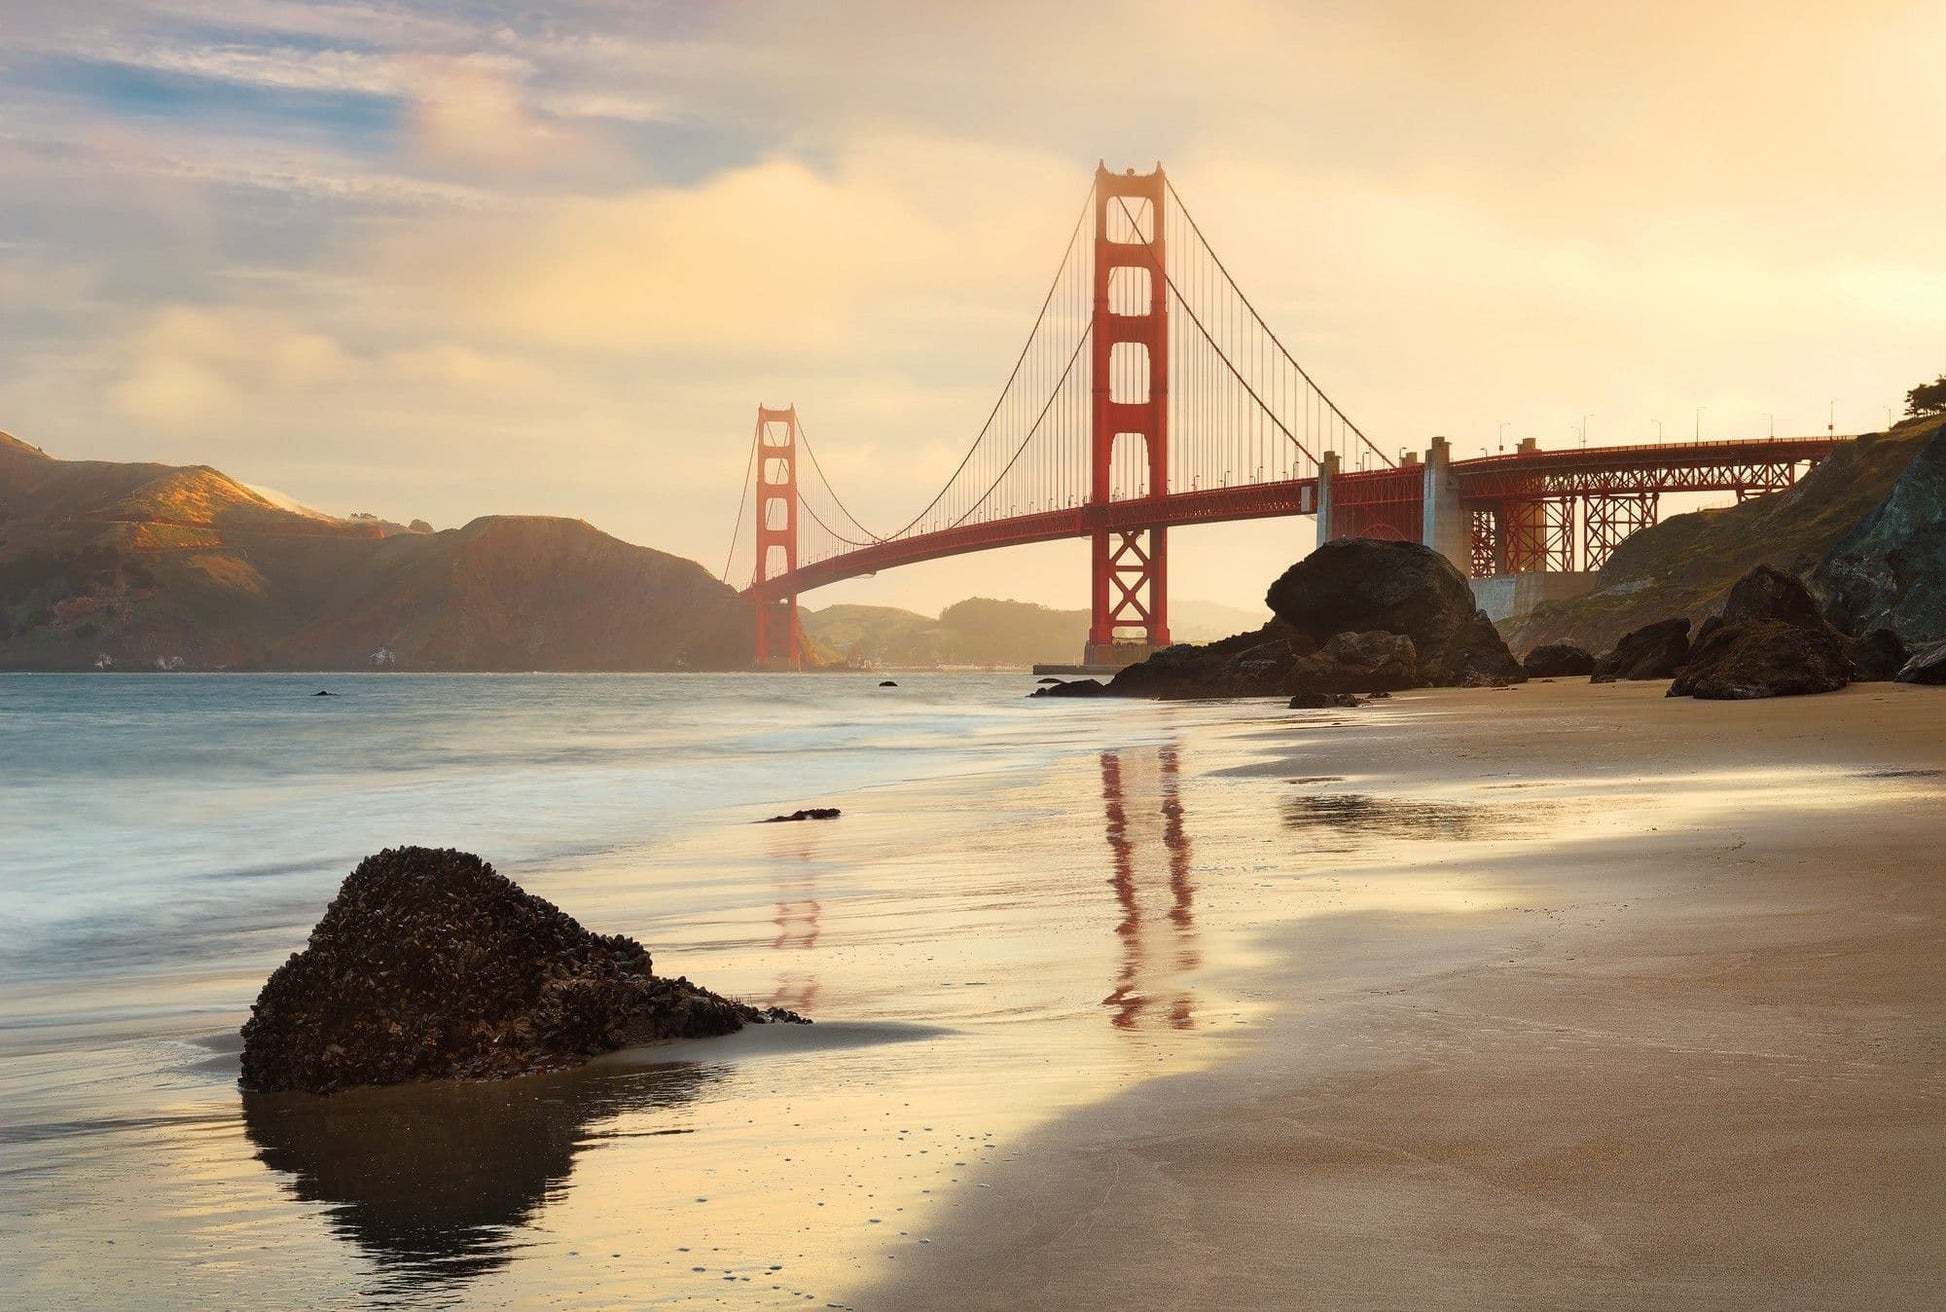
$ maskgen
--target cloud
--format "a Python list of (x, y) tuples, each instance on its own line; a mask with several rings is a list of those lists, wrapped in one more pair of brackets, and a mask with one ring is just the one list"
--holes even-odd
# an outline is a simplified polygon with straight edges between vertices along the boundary
[[(592, 178), (600, 168), (620, 165), (587, 121), (598, 102), (594, 97), (574, 101), (580, 122), (539, 112), (523, 80), (523, 70), (502, 59), (467, 56), (459, 58), (436, 57), (414, 61), (411, 152), (421, 169), (443, 176), (512, 180), (539, 176)], [(648, 113), (646, 107), (629, 105), (632, 117)]]
[(196, 427), (246, 416), (253, 400), (267, 394), (286, 395), (335, 382), (349, 375), (354, 365), (336, 339), (270, 314), (242, 309), (177, 306), (155, 311), (125, 342), (122, 375), (111, 391), (113, 408), (125, 417), (164, 428)]
[[(1017, 285), (1021, 304), (1048, 273), (1066, 235), (1054, 223), (1032, 222), (1037, 239), (1031, 256), (1017, 236), (999, 237), (1019, 216), (1020, 198), (941, 184), (1001, 162), (985, 150), (914, 141), (871, 142), (824, 172), (784, 156), (726, 172), (697, 187), (647, 189), (613, 197), (575, 197), (533, 204), (508, 217), (487, 216), (474, 224), (437, 221), (400, 234), (384, 257), (381, 276), (424, 294), (430, 311), (444, 320), (475, 322), (503, 340), (600, 353), (737, 351), (827, 356), (858, 349), (888, 317), (907, 317), (927, 300), (964, 317), (967, 300), (984, 301), (999, 281)], [(1014, 158), (1005, 164), (1036, 196), (1060, 195), (1060, 213), (1078, 199), (1080, 187), (1054, 162)]]
[[(1946, 10), (1888, 0), (1779, 12), (1752, 0), (1535, 5), (1512, 0), (993, 4), (492, 5), (102, 0), (82, 5), (28, 4), (0, 66), (0, 317), (12, 368), (0, 368), (0, 421), (12, 431), (72, 436), (76, 454), (225, 461), (322, 505), (378, 504), (360, 488), (388, 483), (392, 511), (452, 521), (503, 508), (558, 510), (686, 554), (720, 555), (755, 402), (799, 402), (826, 467), (867, 522), (902, 522), (959, 458), (1020, 347), (1098, 156), (1117, 166), (1162, 158), (1246, 291), (1335, 398), (1389, 449), (1443, 432), (1477, 448), (1505, 421), (1556, 442), (1591, 409), (1598, 438), (1686, 432), (1698, 405), (1725, 431), (1821, 427), (1830, 395), (1856, 397), (1850, 428), (1938, 367), (1946, 327), (1935, 218), (1946, 201), (1946, 99), (1935, 91)], [(170, 120), (64, 81), (75, 60), (110, 60), (208, 84), (265, 88), (299, 113)], [(1272, 561), (1202, 560), (1187, 533), (1172, 548), (1186, 596), (1250, 593)], [(310, 94), (397, 102), (362, 132), (333, 135), (302, 116)], [(911, 588), (962, 588), (994, 564), (940, 565)], [(1073, 601), (1081, 581), (1038, 571), (1038, 600)], [(853, 595), (896, 596), (902, 574)]]

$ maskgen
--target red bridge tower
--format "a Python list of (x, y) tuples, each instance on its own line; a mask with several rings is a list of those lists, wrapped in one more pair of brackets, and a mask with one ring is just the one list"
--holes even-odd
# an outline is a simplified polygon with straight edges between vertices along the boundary
[[(1117, 445), (1137, 447), (1132, 455), (1146, 474), (1140, 496), (1158, 499), (1168, 495), (1169, 290), (1166, 276), (1164, 218), (1165, 176), (1160, 165), (1150, 174), (1115, 174), (1100, 166), (1096, 174), (1091, 363), (1092, 391), (1092, 470), (1090, 507), (1105, 507), (1113, 497)], [(1122, 664), (1168, 644), (1166, 527), (1130, 530), (1098, 528), (1092, 532), (1092, 620), (1085, 656), (1087, 664)]]
[(767, 580), (795, 572), (798, 562), (798, 508), (797, 455), (799, 427), (794, 405), (783, 409), (758, 408), (756, 427), (756, 562), (751, 594), (755, 608), (755, 663), (761, 668), (796, 671), (802, 668), (802, 647), (795, 592), (777, 600), (767, 598), (761, 585)]

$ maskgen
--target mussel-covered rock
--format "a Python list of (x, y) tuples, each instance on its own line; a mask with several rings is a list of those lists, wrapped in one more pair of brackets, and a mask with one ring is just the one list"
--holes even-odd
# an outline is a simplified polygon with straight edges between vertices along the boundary
[(1862, 682), (1887, 681), (1895, 678), (1912, 655), (1907, 645), (1895, 631), (1881, 627), (1872, 630), (1859, 640), (1852, 652), (1855, 679)]
[(1266, 601), (1277, 617), (1263, 628), (1204, 646), (1172, 645), (1121, 671), (1108, 687), (1112, 694), (1169, 698), (1287, 695), (1520, 682), (1526, 677), (1490, 619), (1476, 608), (1467, 578), (1437, 552), (1415, 543), (1349, 537), (1325, 544), (1286, 571), (1270, 588)]
[(1448, 681), (1461, 687), (1500, 686), (1524, 683), (1529, 676), (1521, 662), (1515, 658), (1490, 617), (1482, 610), (1476, 610), (1466, 643), (1449, 673)]
[(1592, 682), (1606, 682), (1618, 680), (1653, 680), (1673, 677), (1688, 659), (1690, 621), (1682, 616), (1650, 624), (1624, 635), (1613, 649), (1598, 660), (1592, 674)]
[(1274, 695), (1283, 692), (1286, 674), (1300, 651), (1309, 652), (1317, 643), (1303, 639), (1282, 622), (1274, 620), (1264, 627), (1204, 645), (1176, 644), (1155, 652), (1145, 661), (1123, 668), (1106, 687), (1109, 694), (1163, 699)]
[(1529, 678), (1554, 678), (1592, 675), (1597, 660), (1593, 654), (1572, 643), (1560, 642), (1541, 645), (1531, 650), (1523, 662), (1523, 667)]
[(1108, 687), (1099, 680), (1091, 678), (1068, 680), (1051, 679), (1044, 681), (1044, 685), (1036, 689), (1030, 696), (1064, 698), (1098, 696), (1103, 694)]
[(1289, 568), (1267, 591), (1267, 605), (1280, 620), (1320, 645), (1336, 634), (1381, 630), (1411, 639), (1420, 676), (1424, 684), (1443, 685), (1459, 682), (1464, 654), (1480, 639), (1475, 627), (1476, 606), (1468, 579), (1440, 553), (1418, 543), (1352, 537), (1327, 542)]
[(1285, 682), (1293, 696), (1409, 689), (1420, 684), (1417, 655), (1413, 642), (1403, 635), (1378, 630), (1335, 634), (1315, 652), (1292, 662)]
[(655, 976), (648, 951), (631, 937), (593, 934), (552, 904), (521, 889), (478, 857), (454, 850), (402, 847), (367, 857), (345, 880), (301, 950), (269, 976), (243, 1028), (241, 1084), (253, 1090), (328, 1093), (349, 1087), (431, 1080), (498, 1078), (567, 1067), (632, 1043), (730, 1033), (751, 1022), (802, 1019), (782, 1010), (765, 1011), (720, 997), (685, 980)]
[(1676, 676), (1667, 695), (1713, 700), (1740, 700), (1821, 693), (1839, 690), (1849, 683), (1852, 671), (1845, 638), (1819, 620), (1815, 627), (1797, 625), (1777, 618), (1723, 623), (1691, 649), (1687, 663)]
[[(1364, 705), (1367, 700), (1351, 693), (1330, 693), (1312, 690), (1295, 693), (1288, 704), (1290, 709), (1354, 708)], [(1380, 692), (1372, 695), (1376, 697), (1388, 697), (1390, 693)]]
[(1722, 624), (1731, 625), (1759, 620), (1775, 620), (1800, 628), (1822, 629), (1828, 627), (1819, 606), (1807, 587), (1795, 576), (1765, 565), (1757, 565), (1732, 586), (1721, 613)]

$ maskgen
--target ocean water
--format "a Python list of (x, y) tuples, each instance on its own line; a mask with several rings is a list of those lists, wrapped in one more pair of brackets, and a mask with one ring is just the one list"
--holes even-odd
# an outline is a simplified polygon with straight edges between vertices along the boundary
[[(0, 1303), (18, 1307), (603, 1306), (823, 1306), (907, 1249), (1031, 1126), (1153, 1074), (1206, 1063), (1252, 1014), (1234, 986), (1265, 837), (1249, 785), (1210, 779), (1192, 744), (1201, 727), (1249, 723), (1264, 707), (1029, 702), (1021, 675), (849, 676), (129, 676), (0, 676)], [(235, 1088), (236, 1030), (264, 976), (301, 943), (342, 876), (367, 852), (402, 842), (468, 848), (596, 929), (643, 938), (661, 971), (809, 1013), (820, 1023), (621, 1055), (559, 1078), (349, 1094), (332, 1099), (246, 1097)], [(820, 803), (845, 807), (836, 822), (761, 826), (762, 817)]]
[(614, 851), (649, 849), (687, 831), (790, 810), (857, 788), (1032, 763), (1063, 749), (1044, 729), (1060, 713), (1043, 702), (1023, 711), (1020, 676), (907, 676), (897, 690), (877, 688), (877, 676), (180, 676), (0, 676), (0, 1014), (9, 1023), (72, 1023), (127, 1013), (126, 991), (280, 958), (293, 929), (306, 928), (343, 874), (366, 852), (407, 842), (487, 853), (507, 874), (571, 866)]

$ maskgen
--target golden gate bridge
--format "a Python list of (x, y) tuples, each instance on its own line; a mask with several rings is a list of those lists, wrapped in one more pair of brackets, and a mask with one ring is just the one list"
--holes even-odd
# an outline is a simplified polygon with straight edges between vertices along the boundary
[[(796, 409), (759, 407), (725, 581), (740, 580), (756, 611), (755, 661), (770, 668), (800, 669), (804, 647), (796, 600), (805, 591), (900, 565), (1069, 537), (1091, 540), (1091, 622), (1083, 664), (1122, 665), (1168, 643), (1168, 529), (1195, 524), (1302, 515), (1316, 517), (1318, 542), (1352, 534), (1418, 541), (1438, 549), (1474, 577), (1598, 569), (1625, 537), (1655, 522), (1663, 492), (1735, 492), (1739, 498), (1782, 489), (1841, 440), (1834, 435), (1541, 451), (1530, 439), (1510, 454), (1455, 461), (1444, 438), (1394, 459), (1355, 424), (1289, 352), (1236, 283), (1160, 166), (1146, 174), (1098, 169), (1031, 330), (985, 422), (938, 493), (907, 522), (886, 532), (865, 527), (829, 483)], [(751, 509), (754, 534), (743, 537), (744, 512)], [(753, 551), (742, 572), (737, 554), (747, 544)]]

